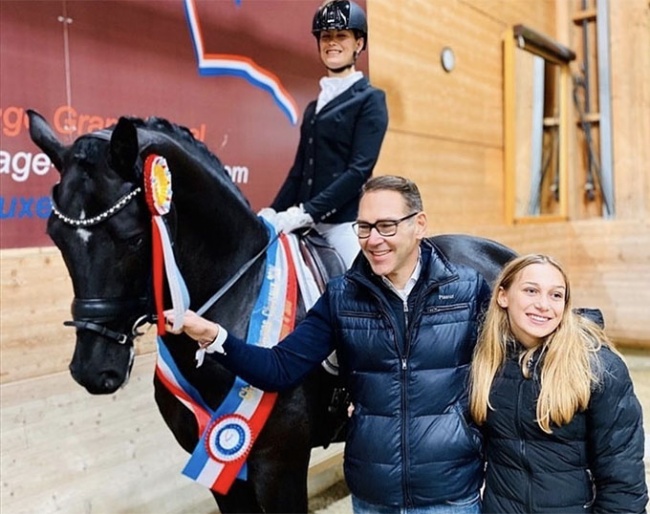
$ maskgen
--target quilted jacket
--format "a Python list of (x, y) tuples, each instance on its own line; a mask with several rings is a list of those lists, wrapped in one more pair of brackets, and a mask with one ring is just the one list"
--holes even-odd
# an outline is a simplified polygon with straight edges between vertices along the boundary
[(468, 421), (468, 370), (476, 340), (478, 317), (489, 297), (488, 285), (476, 271), (448, 263), (430, 242), (422, 242), (422, 273), (406, 304), (392, 292), (371, 271), (366, 259), (361, 256), (346, 274), (330, 282), (324, 294), (292, 333), (271, 350), (247, 345), (229, 335), (223, 347), (228, 355), (219, 357), (229, 368), (257, 387), (268, 390), (286, 389), (297, 384), (335, 348), (338, 353), (339, 363), (355, 407), (348, 429), (344, 465), (346, 480), (352, 493), (369, 503), (396, 506), (429, 506), (477, 495), (483, 479), (481, 432)]
[(628, 371), (622, 360), (609, 349), (603, 348), (597, 353), (604, 367), (603, 384), (593, 391), (587, 410), (576, 414), (569, 424), (552, 427), (552, 434), (544, 434), (535, 421), (535, 406), (539, 391), (539, 351), (531, 362), (535, 375), (530, 379), (524, 378), (515, 355), (511, 355), (493, 385), (489, 399), (495, 410), (489, 410), (485, 426), (487, 469), (483, 508), (484, 513), (540, 513), (557, 514), (586, 513), (638, 513), (646, 511), (647, 495), (644, 470), (644, 438), (640, 405), (635, 395)]

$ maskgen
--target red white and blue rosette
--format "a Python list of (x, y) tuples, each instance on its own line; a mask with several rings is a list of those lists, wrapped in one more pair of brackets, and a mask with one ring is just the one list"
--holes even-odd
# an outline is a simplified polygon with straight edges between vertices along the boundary
[(208, 454), (214, 459), (221, 462), (230, 462), (246, 458), (252, 446), (253, 441), (251, 428), (247, 419), (240, 415), (236, 414), (228, 414), (217, 419), (208, 427), (205, 441)]

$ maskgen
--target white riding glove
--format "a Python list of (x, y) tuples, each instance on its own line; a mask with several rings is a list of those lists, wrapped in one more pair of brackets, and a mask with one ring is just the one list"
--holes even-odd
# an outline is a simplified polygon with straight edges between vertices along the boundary
[(262, 217), (272, 225), (279, 231), (276, 224), (277, 218), (278, 213), (274, 209), (269, 207), (265, 207), (260, 210), (257, 214), (257, 216)]
[(297, 206), (291, 207), (285, 211), (277, 213), (274, 224), (277, 230), (282, 232), (289, 233), (298, 229), (303, 228), (311, 227), (314, 225), (314, 221), (310, 214), (304, 211), (303, 206)]

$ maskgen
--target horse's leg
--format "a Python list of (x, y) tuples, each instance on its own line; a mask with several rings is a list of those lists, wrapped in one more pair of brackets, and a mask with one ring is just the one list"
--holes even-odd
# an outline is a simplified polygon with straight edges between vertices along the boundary
[(249, 461), (249, 476), (254, 486), (260, 504), (268, 513), (306, 513), (308, 508), (307, 491), (307, 475), (311, 450), (310, 439), (310, 423), (308, 411), (308, 399), (305, 393), (305, 388), (301, 386), (293, 390), (281, 394), (266, 425), (260, 435)]
[(281, 461), (277, 459), (265, 459), (260, 466), (256, 466), (254, 482), (258, 497), (266, 512), (271, 513), (308, 513), (308, 496), (307, 483), (310, 451), (309, 444), (304, 444), (297, 446), (292, 443), (290, 451), (292, 455)]
[(222, 514), (239, 513), (260, 513), (264, 512), (255, 499), (255, 493), (251, 481), (235, 480), (227, 495), (222, 495), (212, 492)]

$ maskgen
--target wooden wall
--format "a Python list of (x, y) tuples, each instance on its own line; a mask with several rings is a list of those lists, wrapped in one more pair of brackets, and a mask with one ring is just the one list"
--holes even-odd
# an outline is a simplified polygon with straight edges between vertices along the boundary
[[(387, 91), (390, 115), (389, 129), (377, 172), (411, 176), (422, 188), (432, 233), (466, 232), (497, 239), (521, 252), (543, 251), (553, 254), (569, 265), (578, 305), (598, 307), (604, 311), (609, 333), (621, 343), (650, 349), (650, 328), (646, 320), (650, 296), (650, 136), (650, 52), (640, 50), (650, 48), (650, 8), (646, 0), (611, 1), (612, 94), (617, 215), (614, 219), (583, 218), (574, 203), (569, 222), (508, 225), (504, 222), (502, 32), (510, 25), (522, 22), (567, 44), (571, 40), (570, 3), (559, 0), (368, 0), (371, 82)], [(140, 343), (131, 382), (114, 396), (92, 397), (74, 383), (66, 369), (73, 350), (74, 333), (60, 324), (68, 317), (72, 293), (66, 270), (55, 248), (0, 251), (0, 364), (2, 485), (0, 491), (3, 511), (19, 514), (36, 512), (187, 513), (216, 511), (208, 492), (179, 475), (187, 455), (176, 445), (154, 406), (151, 384), (155, 357), (150, 336)], [(457, 66), (449, 75), (442, 70), (438, 56), (445, 45), (456, 52)]]
[[(639, 50), (650, 48), (650, 7), (646, 0), (610, 1), (611, 69), (616, 216), (611, 220), (585, 213), (580, 177), (584, 173), (579, 155), (577, 127), (573, 129), (570, 140), (569, 221), (509, 226), (505, 221), (502, 34), (511, 25), (523, 23), (570, 47), (578, 29), (571, 20), (579, 2), (484, 0), (411, 1), (402, 3), (385, 0), (369, 1), (370, 35), (370, 73), (372, 82), (387, 91), (390, 121), (377, 172), (406, 175), (416, 181), (422, 190), (432, 233), (466, 232), (496, 239), (521, 252), (547, 252), (559, 258), (570, 270), (577, 305), (600, 307), (604, 312), (609, 333), (620, 344), (650, 348), (650, 331), (645, 314), (650, 303), (650, 171), (650, 52)], [(456, 68), (447, 74), (440, 65), (440, 50), (448, 45), (456, 54)]]

